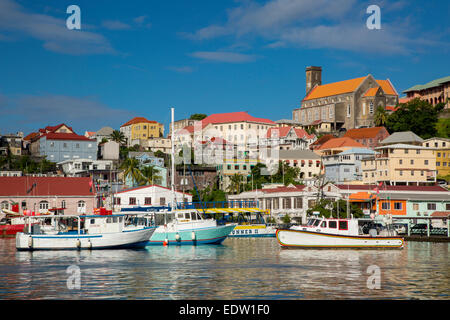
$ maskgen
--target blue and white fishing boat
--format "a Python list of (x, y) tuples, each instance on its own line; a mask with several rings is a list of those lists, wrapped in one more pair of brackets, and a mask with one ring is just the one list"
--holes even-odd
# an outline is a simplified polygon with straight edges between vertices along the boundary
[(32, 217), (34, 223), (39, 220), (39, 223), (31, 225), (31, 218), (30, 218), (24, 231), (16, 234), (16, 246), (17, 250), (38, 250), (93, 249), (110, 249), (133, 248), (144, 248), (157, 227), (150, 226), (146, 219), (138, 219), (134, 216), (130, 216), (121, 214), (104, 216), (98, 215), (75, 216), (64, 215), (60, 215), (37, 217)]
[(196, 209), (189, 209), (187, 210), (176, 210), (169, 212), (161, 213), (165, 214), (168, 222), (158, 227), (153, 234), (148, 243), (150, 245), (168, 245), (172, 244), (179, 245), (221, 244), (235, 227), (237, 224), (218, 225), (216, 220), (203, 218), (201, 214)]

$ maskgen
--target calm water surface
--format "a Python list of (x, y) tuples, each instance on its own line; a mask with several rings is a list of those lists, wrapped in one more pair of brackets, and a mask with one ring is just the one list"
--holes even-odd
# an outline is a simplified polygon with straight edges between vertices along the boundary
[[(430, 243), (408, 242), (404, 250), (291, 250), (281, 249), (274, 238), (266, 239), (228, 239), (220, 246), (189, 246), (149, 247), (144, 250), (56, 251), (16, 252), (14, 239), (0, 239), (0, 299), (216, 299), (450, 299), (450, 243)], [(81, 289), (68, 290), (67, 281), (70, 275), (66, 272), (69, 265), (77, 265), (81, 272)], [(368, 274), (367, 267), (377, 265), (381, 271), (381, 289), (367, 289)]]

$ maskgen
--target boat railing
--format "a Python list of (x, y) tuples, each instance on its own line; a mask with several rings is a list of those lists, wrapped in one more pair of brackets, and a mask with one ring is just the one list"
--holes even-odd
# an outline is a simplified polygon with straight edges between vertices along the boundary
[(258, 207), (258, 201), (254, 200), (231, 200), (229, 201), (224, 201), (202, 202), (204, 203), (198, 202), (181, 202), (177, 203), (177, 208), (182, 209), (195, 209), (202, 210), (200, 209), (223, 208), (254, 208)]

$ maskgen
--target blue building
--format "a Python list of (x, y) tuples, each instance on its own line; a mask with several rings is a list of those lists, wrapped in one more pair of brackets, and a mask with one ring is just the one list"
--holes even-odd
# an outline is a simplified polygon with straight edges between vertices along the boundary
[(85, 137), (77, 134), (69, 127), (64, 124), (60, 124), (60, 125), (52, 127), (49, 126), (44, 129), (40, 129), (37, 135), (32, 139), (30, 151), (35, 156), (45, 156), (47, 160), (54, 162), (59, 162), (67, 160), (84, 159), (97, 160), (97, 141)]
[(377, 153), (369, 149), (363, 148), (351, 148), (335, 155), (331, 155), (323, 156), (322, 160), (325, 170), (325, 175), (327, 180), (336, 183), (340, 183), (348, 181), (362, 180), (361, 160), (365, 157), (372, 156)]

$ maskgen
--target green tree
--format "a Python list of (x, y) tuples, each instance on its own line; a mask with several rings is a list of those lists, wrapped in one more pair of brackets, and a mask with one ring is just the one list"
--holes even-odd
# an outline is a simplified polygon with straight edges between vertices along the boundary
[(385, 126), (387, 119), (389, 115), (385, 108), (381, 106), (379, 106), (376, 110), (374, 116), (375, 125), (378, 126)]
[(122, 132), (118, 130), (115, 130), (111, 133), (110, 138), (111, 140), (116, 142), (120, 144), (121, 145), (125, 145), (127, 140), (123, 132)]
[(290, 216), (287, 214), (286, 213), (284, 217), (283, 215), (282, 221), (284, 224), (288, 224), (292, 221), (291, 220)]
[(450, 118), (439, 118), (436, 124), (436, 129), (437, 133), (436, 136), (439, 137), (446, 138), (450, 138)]
[(424, 139), (430, 138), (436, 136), (437, 132), (436, 126), (439, 114), (443, 109), (445, 105), (444, 103), (440, 103), (435, 106), (432, 105), (425, 100), (417, 98), (407, 102), (407, 103), (398, 105), (398, 109), (389, 116), (386, 121), (386, 128), (390, 133), (404, 131), (412, 131)]
[(124, 170), (124, 177), (125, 179), (129, 177), (131, 178), (133, 184), (135, 183), (139, 183), (142, 179), (142, 174), (139, 168), (139, 162), (137, 159), (131, 158), (127, 158), (122, 164), (119, 168)]
[(205, 114), (195, 113), (197, 114), (192, 114), (189, 119), (192, 120), (202, 120), (208, 116)]
[(159, 172), (160, 171), (153, 166), (151, 165), (149, 166), (145, 166), (141, 169), (140, 170), (141, 176), (140, 185), (145, 185), (161, 183), (161, 180), (162, 176), (158, 175)]
[(241, 193), (240, 192), (240, 184), (242, 183), (243, 177), (243, 176), (237, 173), (234, 174), (234, 175), (230, 177), (230, 183), (228, 187), (228, 192), (235, 194)]
[[(347, 218), (347, 201), (344, 200), (332, 201), (329, 199), (321, 199), (311, 208), (307, 210), (307, 214), (310, 215), (314, 212), (319, 212), (319, 216), (322, 216), (328, 218), (332, 217), (337, 219), (338, 215), (341, 218)], [(358, 218), (363, 217), (363, 212), (358, 206), (354, 204), (350, 204), (350, 214), (352, 214), (354, 218)]]

